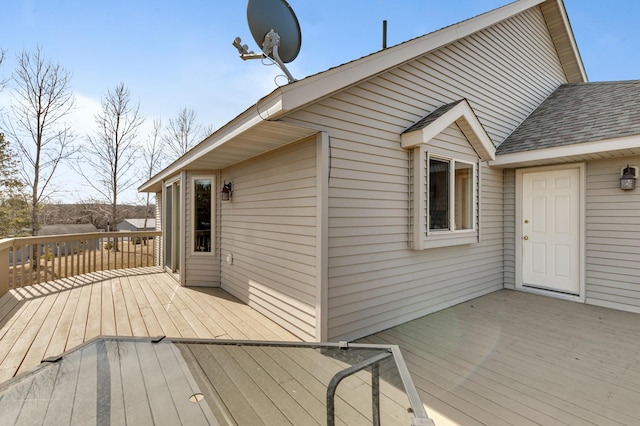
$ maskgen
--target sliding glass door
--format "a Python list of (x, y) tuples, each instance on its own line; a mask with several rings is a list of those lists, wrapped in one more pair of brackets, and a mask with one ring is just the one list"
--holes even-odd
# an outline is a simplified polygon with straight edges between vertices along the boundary
[(165, 185), (164, 197), (164, 256), (165, 266), (166, 270), (179, 276), (181, 252), (181, 237), (180, 233), (181, 213), (180, 206), (181, 192), (180, 181), (175, 181)]

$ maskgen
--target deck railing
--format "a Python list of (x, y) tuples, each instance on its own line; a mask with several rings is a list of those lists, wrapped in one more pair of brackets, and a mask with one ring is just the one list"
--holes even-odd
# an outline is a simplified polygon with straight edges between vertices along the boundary
[(143, 232), (107, 232), (50, 236), (38, 236), (0, 240), (0, 296), (12, 289), (97, 271), (152, 266), (157, 265), (157, 256), (155, 247), (156, 239), (161, 236), (161, 231), (145, 231)]

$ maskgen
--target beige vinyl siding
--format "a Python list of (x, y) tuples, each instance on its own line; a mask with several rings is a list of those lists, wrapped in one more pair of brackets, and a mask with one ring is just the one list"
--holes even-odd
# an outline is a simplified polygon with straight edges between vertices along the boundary
[(427, 143), (427, 152), (434, 154), (441, 155), (469, 162), (476, 163), (478, 159), (478, 155), (468, 141), (456, 123), (454, 123)]
[(640, 166), (640, 156), (587, 162), (586, 194), (586, 303), (610, 307), (640, 313), (640, 214), (640, 187), (628, 192), (619, 189), (620, 170), (628, 164)]
[[(185, 285), (190, 286), (197, 286), (216, 287), (220, 286), (220, 259), (216, 242), (215, 227), (217, 219), (212, 216), (212, 224), (213, 228), (212, 237), (212, 253), (193, 253), (194, 244), (193, 203), (193, 178), (210, 178), (212, 181), (212, 202), (216, 203), (216, 178), (212, 173), (200, 172), (187, 172), (186, 178), (182, 183), (185, 200), (185, 208), (183, 220), (185, 221), (184, 247), (185, 269), (183, 273)], [(213, 211), (215, 216), (215, 206)]]
[(540, 11), (536, 8), (449, 46), (366, 81), (289, 116), (288, 121), (324, 129), (330, 135), (328, 337), (333, 340), (357, 338), (503, 287), (503, 187), (502, 172), (481, 164), (480, 243), (419, 251), (409, 251), (410, 184), (410, 153), (400, 147), (400, 134), (411, 125), (443, 104), (466, 98), (495, 144), (499, 144), (544, 99), (560, 84), (566, 81)]
[[(317, 213), (316, 182), (316, 138), (311, 138), (239, 164), (222, 171), (221, 179), (233, 182), (232, 200), (221, 202), (221, 233), (222, 287), (304, 340), (316, 340), (316, 248), (317, 240), (316, 217)], [(228, 254), (233, 256), (232, 265), (226, 261)]]
[[(409, 113), (407, 127), (425, 115), (425, 110), (430, 111), (445, 103), (467, 98), (494, 143), (499, 144), (560, 84), (566, 81), (549, 35), (546, 30), (542, 16), (538, 9), (533, 9), (521, 15), (419, 59), (371, 81), (384, 89), (391, 90), (389, 96), (397, 96), (398, 92), (407, 94), (409, 106), (402, 108)], [(530, 34), (522, 34), (522, 29), (529, 30)]]
[[(361, 205), (369, 204), (381, 207), (368, 209), (366, 215), (380, 214), (379, 218), (372, 217), (372, 223), (358, 223), (348, 216), (351, 209), (337, 208), (334, 197), (330, 200), (329, 297), (329, 337), (335, 339), (369, 334), (373, 329), (385, 328), (482, 294), (502, 288), (502, 176), (500, 171), (490, 169), (482, 163), (482, 196), (481, 217), (482, 243), (418, 251), (409, 251), (407, 239), (408, 215), (402, 218), (400, 212), (408, 212), (405, 199), (399, 201), (394, 209), (388, 200), (357, 202)], [(456, 132), (459, 139), (464, 137), (456, 126), (451, 126), (442, 137), (433, 141), (434, 145), (442, 145), (442, 139), (450, 140)], [(467, 145), (465, 151), (461, 145), (457, 151), (451, 151), (449, 155), (463, 157), (466, 150), (469, 155), (471, 147)], [(388, 214), (398, 211), (395, 226), (392, 221)], [(354, 332), (354, 325), (362, 327)]]

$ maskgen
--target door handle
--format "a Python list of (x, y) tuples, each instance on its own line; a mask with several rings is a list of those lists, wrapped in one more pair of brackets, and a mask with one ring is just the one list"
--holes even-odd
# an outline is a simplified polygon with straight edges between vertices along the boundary
[(528, 240), (530, 238), (528, 236), (524, 236), (523, 238), (524, 240)]

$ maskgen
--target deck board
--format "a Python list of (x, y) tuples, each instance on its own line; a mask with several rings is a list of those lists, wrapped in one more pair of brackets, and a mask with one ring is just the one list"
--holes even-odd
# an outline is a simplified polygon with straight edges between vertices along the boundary
[(481, 424), (506, 422), (510, 424), (640, 424), (640, 399), (638, 370), (640, 366), (640, 315), (514, 291), (502, 290), (368, 337), (363, 341), (399, 344), (417, 386), (432, 418), (455, 424)]
[(131, 330), (131, 336), (144, 336), (148, 334), (147, 328), (141, 311), (139, 303), (136, 299), (132, 288), (130, 276), (123, 279), (121, 279), (122, 291), (122, 295), (127, 314), (126, 317), (128, 319)]
[(90, 297), (92, 289), (91, 285), (84, 285), (74, 291), (79, 293), (77, 304), (69, 330), (67, 343), (66, 344), (65, 350), (75, 347), (83, 343), (85, 339), (87, 324), (87, 320), (89, 313), (89, 309)]
[(75, 380), (66, 380), (60, 366), (55, 364), (50, 371), (55, 372), (55, 378), (51, 392), (50, 398), (48, 402), (47, 409), (43, 424), (47, 425), (62, 424), (69, 424), (71, 419), (73, 402), (73, 396), (76, 386)]
[[(33, 325), (33, 329), (38, 328), (37, 332), (30, 347), (26, 355), (20, 364), (25, 366), (30, 365), (37, 365), (42, 359), (46, 358), (45, 354), (52, 341), (52, 338), (57, 324), (63, 312), (69, 296), (69, 292), (58, 292), (56, 297), (53, 301), (51, 308), (46, 314), (43, 321), (38, 324), (38, 318), (33, 318), (37, 322)], [(20, 367), (18, 370), (19, 373), (25, 370), (30, 370), (30, 368), (24, 367)]]
[(55, 328), (51, 336), (51, 339), (43, 357), (44, 358), (57, 355), (65, 351), (74, 317), (75, 312), (77, 308), (80, 295), (79, 291), (72, 292), (68, 290), (68, 296), (62, 312), (55, 324)]
[[(130, 282), (132, 289), (132, 293), (140, 312), (144, 325), (149, 336), (158, 336), (163, 335), (162, 327), (155, 314), (146, 295), (145, 294), (143, 289), (140, 284), (140, 280), (135, 280), (131, 279)], [(136, 326), (140, 331), (143, 332), (141, 326)], [(137, 336), (143, 336), (147, 334), (137, 334)]]
[[(364, 338), (363, 342), (398, 344), (429, 414), (438, 424), (494, 425), (561, 424), (640, 424), (640, 315), (508, 290), (502, 290)], [(183, 288), (158, 268), (143, 268), (128, 272), (118, 271), (95, 273), (16, 290), (0, 298), (0, 382), (37, 366), (42, 358), (61, 353), (99, 335), (154, 336), (291, 341), (299, 339), (219, 288)], [(240, 380), (266, 390), (277, 381), (283, 389), (258, 397), (252, 394), (217, 408), (217, 416), (232, 413), (248, 424), (261, 424), (260, 410), (271, 414), (271, 420), (293, 418), (302, 423), (324, 422), (324, 401), (316, 395), (323, 392), (333, 372), (324, 364), (315, 364), (310, 353), (278, 353), (273, 347), (245, 353), (228, 348), (221, 354), (203, 347), (189, 356), (207, 365), (221, 387), (232, 393)], [(47, 393), (52, 395), (44, 422), (97, 422), (71, 410), (73, 400), (95, 398), (98, 372), (95, 357), (82, 357), (81, 367), (94, 378), (72, 389), (68, 383), (53, 379), (53, 389), (24, 389), (45, 402)], [(348, 386), (363, 393), (350, 403), (337, 399), (337, 424), (349, 424), (370, 416), (366, 373)], [(390, 413), (406, 410), (406, 397), (398, 388), (398, 377), (387, 376), (393, 368), (381, 367), (384, 420), (391, 423), (407, 420)], [(147, 359), (150, 354), (139, 354), (146, 360), (137, 371), (119, 371), (120, 366), (111, 365), (111, 374), (144, 378), (150, 386), (156, 370), (174, 371), (162, 367), (176, 362), (169, 354)], [(143, 411), (110, 420), (117, 422), (149, 421)], [(125, 399), (136, 397), (112, 388), (113, 404), (124, 404)], [(256, 369), (263, 365), (274, 373), (250, 374), (246, 366)], [(169, 406), (174, 395), (167, 394), (153, 404)], [(6, 413), (19, 422), (20, 410), (14, 405)], [(180, 419), (203, 415), (178, 411)], [(215, 398), (215, 388), (204, 390)]]
[(96, 348), (91, 347), (81, 353), (80, 365), (77, 374), (78, 377), (84, 377), (84, 380), (77, 380), (77, 385), (72, 389), (73, 394), (70, 398), (73, 402), (71, 407), (70, 424), (102, 424), (97, 421), (95, 410), (73, 410), (73, 406), (95, 406), (97, 402), (97, 394), (96, 389), (98, 388), (97, 373), (98, 372)]
[[(163, 423), (176, 425), (181, 424), (179, 416), (171, 392), (164, 377), (163, 371), (169, 367), (161, 365), (155, 353), (155, 349), (148, 346), (141, 346), (137, 348), (137, 353), (142, 377), (144, 378), (145, 388), (150, 388), (154, 391), (146, 390), (141, 395), (148, 400), (149, 406), (153, 415), (153, 424)], [(182, 391), (182, 389), (172, 389), (175, 391)], [(186, 391), (181, 393), (189, 395)]]
[(158, 268), (149, 267), (128, 272), (118, 271), (104, 271), (10, 291), (0, 299), (0, 382), (7, 380), (18, 372), (27, 371), (37, 366), (43, 358), (59, 354), (100, 335), (154, 337), (152, 336), (276, 340), (300, 340), (220, 289), (194, 289), (179, 287), (173, 279)]
[[(335, 374), (351, 365), (309, 348), (293, 348), (237, 346), (214, 346), (194, 345), (180, 350), (191, 354), (185, 357), (192, 368), (194, 363), (199, 366), (200, 375), (211, 380), (211, 388), (207, 388), (205, 399), (219, 401), (219, 412), (223, 411), (242, 424), (326, 424), (326, 399), (327, 385)], [(370, 382), (371, 372), (366, 371), (347, 378), (339, 385), (336, 397), (336, 425), (370, 424), (372, 407)], [(391, 425), (403, 425), (411, 422), (405, 405), (399, 404), (391, 396), (397, 396), (390, 390), (381, 394), (382, 424)], [(206, 388), (205, 380), (200, 379), (201, 387)]]
[(218, 404), (218, 411), (225, 413), (226, 417), (235, 419), (238, 424), (262, 425), (264, 423), (261, 416), (253, 409), (249, 401), (246, 400), (243, 393), (239, 387), (239, 383), (234, 380), (233, 370), (230, 370), (227, 366), (221, 365), (221, 359), (207, 347), (195, 347), (186, 350), (192, 354), (191, 358), (195, 364), (206, 365), (206, 369), (202, 369), (201, 372), (206, 379), (200, 381), (201, 385), (206, 381), (217, 384), (214, 389), (213, 385), (209, 390), (209, 395), (232, 394), (237, 397), (223, 400), (220, 396), (214, 397)]

